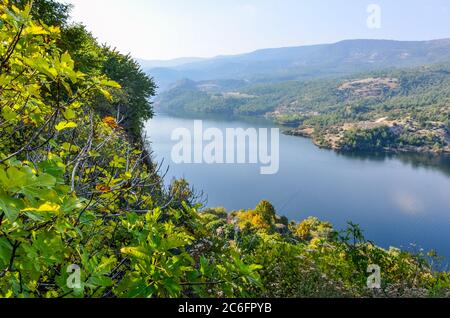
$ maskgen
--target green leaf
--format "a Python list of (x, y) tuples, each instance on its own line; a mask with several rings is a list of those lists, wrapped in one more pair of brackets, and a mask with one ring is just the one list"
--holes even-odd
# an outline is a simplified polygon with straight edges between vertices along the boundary
[(73, 67), (74, 62), (73, 61), (69, 53), (67, 52), (65, 52), (65, 53), (61, 55), (61, 63), (63, 63), (70, 67)]
[(139, 260), (150, 260), (150, 256), (148, 254), (149, 251), (142, 247), (127, 247), (121, 249), (121, 253), (127, 255), (131, 256)]
[(12, 251), (12, 247), (11, 245), (6, 238), (2, 237), (0, 237), (0, 261), (2, 261), (6, 264), (9, 260), (11, 256)]
[(99, 88), (99, 90), (101, 93), (107, 100), (112, 101), (112, 97), (111, 93), (107, 90), (102, 88)]
[(76, 128), (78, 125), (74, 122), (64, 121), (62, 122), (61, 122), (57, 125), (56, 125), (55, 129), (58, 131), (66, 130), (67, 129)]
[(114, 81), (110, 80), (102, 80), (101, 83), (103, 86), (107, 86), (108, 87), (120, 89), (121, 87), (122, 86), (118, 83)]
[(74, 110), (69, 108), (67, 109), (62, 112), (65, 119), (69, 121), (70, 120), (74, 119), (76, 116), (76, 114)]
[(112, 285), (113, 283), (112, 279), (108, 277), (104, 276), (96, 276), (89, 278), (89, 279), (87, 284), (96, 287), (100, 286), (101, 287), (108, 287)]
[(23, 206), (23, 204), (21, 200), (9, 197), (7, 194), (2, 191), (0, 191), (0, 210), (2, 210), (5, 214), (7, 218), (10, 222), (14, 222), (18, 217), (21, 209)]
[(4, 119), (8, 121), (11, 121), (17, 119), (18, 116), (16, 112), (8, 106), (7, 105), (2, 108), (2, 114)]
[(72, 90), (70, 86), (67, 82), (63, 81), (61, 81), (62, 84), (66, 90), (70, 97), (71, 95), (72, 97), (73, 93)]
[(178, 283), (172, 278), (166, 278), (164, 281), (164, 286), (168, 292), (169, 292), (172, 297), (176, 297), (179, 296), (180, 292), (181, 292), (182, 288), (179, 283)]
[(53, 187), (56, 183), (56, 178), (49, 174), (43, 174), (37, 177), (37, 182), (36, 184), (42, 187)]
[(64, 165), (62, 163), (58, 163), (52, 160), (49, 160), (41, 162), (38, 165), (40, 171), (44, 172), (44, 173), (52, 176), (58, 180), (60, 182), (64, 181), (63, 180), (65, 169)]

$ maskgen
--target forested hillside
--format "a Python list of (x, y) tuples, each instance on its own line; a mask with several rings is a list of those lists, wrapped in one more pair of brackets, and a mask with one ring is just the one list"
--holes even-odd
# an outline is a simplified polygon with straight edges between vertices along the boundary
[[(392, 69), (329, 79), (321, 79), (305, 81), (293, 81), (271, 84), (246, 85), (239, 87), (239, 82), (227, 81), (197, 82), (185, 80), (172, 89), (160, 95), (157, 103), (163, 110), (171, 113), (200, 114), (211, 113), (233, 115), (255, 115), (266, 116), (283, 125), (294, 128), (289, 133), (313, 137), (317, 145), (339, 149), (379, 150), (383, 149), (440, 152), (449, 152), (450, 110), (450, 67), (448, 63), (407, 69)], [(381, 136), (365, 136), (364, 134), (377, 135)]]
[[(262, 201), (255, 209), (228, 213), (222, 209), (202, 209), (185, 179), (174, 181), (168, 188), (163, 185), (159, 169), (150, 156), (142, 136), (142, 125), (153, 113), (149, 98), (155, 94), (155, 84), (140, 69), (134, 60), (98, 43), (82, 25), (68, 23), (70, 8), (52, 0), (14, 1), (0, 0), (0, 297), (59, 298), (85, 297), (102, 298), (133, 297), (399, 297), (412, 296), (423, 297), (450, 296), (450, 273), (436, 271), (436, 253), (410, 253), (393, 248), (385, 250), (366, 240), (357, 225), (349, 224), (348, 231), (336, 232), (330, 224), (311, 218), (299, 224), (278, 216), (270, 202)], [(371, 263), (381, 266), (383, 284), (379, 290), (367, 289), (367, 268)]]

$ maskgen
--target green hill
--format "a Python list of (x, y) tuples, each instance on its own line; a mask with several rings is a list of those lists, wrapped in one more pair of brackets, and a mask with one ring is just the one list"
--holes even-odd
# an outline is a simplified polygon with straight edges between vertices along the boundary
[[(170, 113), (203, 115), (209, 113), (233, 115), (257, 115), (270, 117), (280, 124), (293, 128), (289, 133), (301, 135), (312, 136), (318, 145), (339, 149), (351, 149), (378, 150), (382, 149), (420, 151), (449, 151), (450, 71), (450, 64), (437, 64), (437, 65), (400, 69), (390, 69), (334, 78), (247, 85), (240, 88), (227, 86), (221, 81), (196, 82), (187, 80), (178, 83), (176, 87), (159, 95), (157, 102), (158, 107)], [(381, 129), (386, 129), (384, 141), (378, 137), (364, 141), (365, 145), (359, 145), (363, 141), (356, 137), (361, 132), (376, 132)]]

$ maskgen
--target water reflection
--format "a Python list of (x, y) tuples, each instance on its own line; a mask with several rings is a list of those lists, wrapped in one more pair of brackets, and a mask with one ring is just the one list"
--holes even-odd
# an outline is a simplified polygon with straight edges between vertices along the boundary
[[(415, 169), (424, 168), (433, 170), (437, 170), (444, 173), (448, 176), (450, 176), (450, 154), (415, 153), (395, 153), (377, 152), (373, 153), (363, 152), (336, 152), (337, 156), (341, 156), (350, 159), (362, 161), (383, 162), (390, 160), (399, 160)], [(157, 116), (165, 117), (166, 116), (179, 119), (188, 119), (197, 120), (195, 119), (207, 120), (219, 123), (222, 125), (227, 122), (232, 123), (239, 121), (245, 122), (246, 125), (254, 125), (258, 127), (262, 126), (269, 127), (279, 127), (282, 131), (288, 128), (276, 124), (266, 118), (259, 116), (237, 116), (222, 114), (204, 114), (200, 115), (184, 114), (169, 114), (161, 113)], [(296, 137), (300, 139), (304, 137)]]
[(354, 160), (365, 161), (384, 162), (390, 160), (398, 160), (410, 166), (415, 169), (423, 168), (433, 170), (437, 170), (444, 173), (448, 176), (450, 176), (450, 154), (437, 154), (415, 153), (382, 153), (346, 152), (337, 152), (337, 155)]

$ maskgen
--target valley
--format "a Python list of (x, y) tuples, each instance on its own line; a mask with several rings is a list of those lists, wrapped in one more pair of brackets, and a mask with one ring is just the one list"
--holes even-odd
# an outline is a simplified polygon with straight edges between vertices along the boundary
[(168, 113), (175, 114), (218, 114), (232, 116), (259, 116), (268, 118), (284, 127), (287, 134), (310, 137), (320, 147), (344, 151), (380, 151), (446, 153), (450, 152), (450, 105), (450, 64), (439, 64), (429, 66), (368, 72), (342, 77), (260, 84), (230, 88), (216, 84), (186, 80), (180, 82), (170, 90), (164, 92), (158, 97), (156, 106)]

